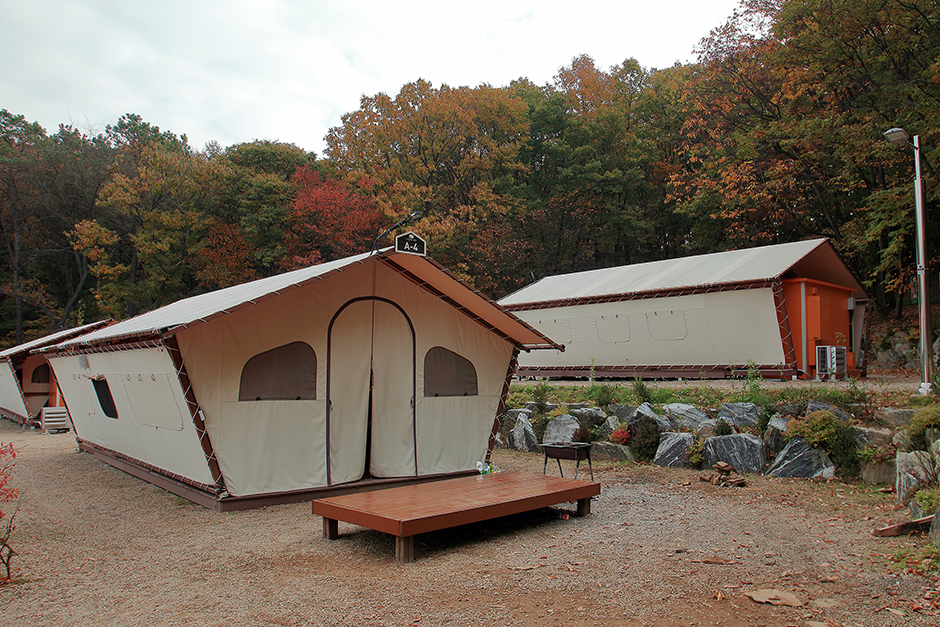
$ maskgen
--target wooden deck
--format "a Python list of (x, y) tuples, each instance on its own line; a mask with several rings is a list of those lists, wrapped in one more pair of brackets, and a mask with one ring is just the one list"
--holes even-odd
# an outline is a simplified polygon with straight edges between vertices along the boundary
[(396, 558), (404, 563), (414, 560), (414, 536), (418, 534), (506, 516), (570, 501), (578, 501), (576, 516), (590, 515), (591, 497), (600, 494), (600, 483), (541, 475), (505, 472), (444, 480), (425, 484), (405, 486), (315, 500), (312, 506), (313, 514), (323, 516), (324, 536), (330, 539), (338, 538), (338, 521), (344, 521), (396, 536)]

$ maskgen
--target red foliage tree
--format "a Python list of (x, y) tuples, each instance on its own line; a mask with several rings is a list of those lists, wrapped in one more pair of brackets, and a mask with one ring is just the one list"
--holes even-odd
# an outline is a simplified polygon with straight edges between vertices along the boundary
[(290, 270), (315, 263), (329, 261), (369, 250), (385, 219), (377, 206), (374, 197), (360, 190), (368, 189), (368, 181), (362, 180), (357, 182), (358, 189), (350, 189), (340, 179), (326, 178), (306, 167), (298, 170), (292, 180), (299, 189), (288, 216), (287, 257), (284, 265)]

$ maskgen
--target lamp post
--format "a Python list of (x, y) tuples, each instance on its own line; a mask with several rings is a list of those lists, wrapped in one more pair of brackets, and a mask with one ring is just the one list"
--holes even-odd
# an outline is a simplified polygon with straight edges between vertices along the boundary
[(930, 306), (928, 291), (925, 244), (926, 239), (922, 173), (921, 172), (921, 156), (919, 134), (911, 138), (903, 128), (892, 128), (885, 132), (884, 136), (893, 143), (914, 147), (915, 167), (915, 203), (918, 293), (921, 367), (922, 378), (918, 394), (928, 394), (931, 390), (933, 370)]

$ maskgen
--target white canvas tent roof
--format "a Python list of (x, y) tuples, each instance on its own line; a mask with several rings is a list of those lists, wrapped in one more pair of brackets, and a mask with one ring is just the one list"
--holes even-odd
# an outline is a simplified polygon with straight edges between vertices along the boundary
[(62, 330), (22, 344), (0, 351), (0, 360), (9, 360), (21, 355), (27, 354), (32, 351), (46, 346), (50, 346), (92, 331), (110, 323), (110, 320), (104, 320), (80, 326)]
[[(188, 298), (49, 348), (58, 351), (109, 342), (169, 334), (248, 305), (360, 264), (373, 253), (364, 253)], [(481, 323), (493, 329), (525, 350), (562, 347), (503, 309), (494, 302), (429, 258), (396, 252), (386, 249), (376, 254), (386, 263), (405, 275), (410, 275), (411, 280), (451, 303)]]
[(781, 278), (789, 271), (856, 290), (856, 298), (863, 299), (867, 297), (863, 286), (849, 270), (826, 238), (700, 255), (546, 277), (500, 300), (500, 304), (512, 310), (525, 308), (529, 304), (538, 303), (544, 307), (546, 303), (561, 306), (568, 302), (576, 302), (616, 295), (649, 293), (672, 290), (701, 290), (723, 285), (744, 284)]

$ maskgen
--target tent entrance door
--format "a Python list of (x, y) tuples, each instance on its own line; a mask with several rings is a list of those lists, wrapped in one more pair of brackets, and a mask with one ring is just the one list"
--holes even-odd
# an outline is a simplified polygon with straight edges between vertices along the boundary
[(327, 394), (327, 461), (329, 486), (371, 477), (381, 478), (415, 476), (417, 472), (415, 403), (416, 383), (416, 349), (414, 328), (409, 318), (396, 303), (380, 298), (364, 298), (351, 301), (342, 307), (331, 323), (328, 337)]

